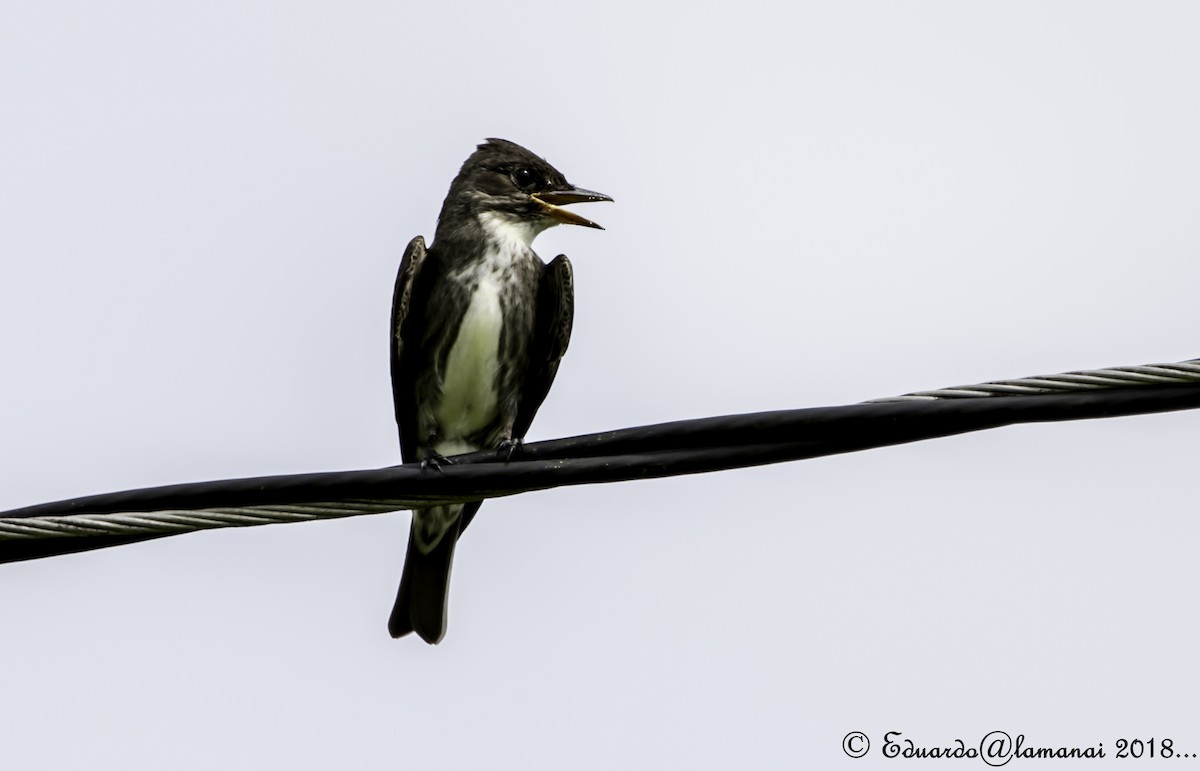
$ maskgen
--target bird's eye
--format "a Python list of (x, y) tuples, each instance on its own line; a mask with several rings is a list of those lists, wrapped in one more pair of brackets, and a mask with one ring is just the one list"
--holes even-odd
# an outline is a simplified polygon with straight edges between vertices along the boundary
[(528, 168), (523, 167), (515, 170), (512, 175), (513, 182), (521, 189), (526, 190), (533, 188), (538, 184), (539, 178), (536, 172)]

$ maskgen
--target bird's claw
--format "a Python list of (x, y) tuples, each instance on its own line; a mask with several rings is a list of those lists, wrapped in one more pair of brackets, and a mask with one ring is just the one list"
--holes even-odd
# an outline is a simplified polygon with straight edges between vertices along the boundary
[(421, 462), (421, 469), (424, 471), (431, 468), (441, 473), (443, 464), (448, 465), (454, 465), (453, 461), (433, 450), (428, 450)]
[(510, 438), (502, 441), (497, 448), (497, 455), (505, 455), (505, 462), (511, 461), (514, 454), (523, 447), (523, 441), (518, 438)]

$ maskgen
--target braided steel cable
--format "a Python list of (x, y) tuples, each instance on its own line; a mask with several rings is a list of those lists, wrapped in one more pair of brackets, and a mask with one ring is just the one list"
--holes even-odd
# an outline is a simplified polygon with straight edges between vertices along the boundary
[(196, 530), (318, 520), (395, 511), (402, 507), (393, 502), (377, 501), (342, 501), (331, 503), (206, 508), (194, 510), (165, 509), (141, 513), (77, 514), (0, 520), (0, 539), (41, 538), (64, 536), (80, 537), (142, 533), (172, 534)]
[(938, 399), (949, 399), (1042, 394), (1111, 388), (1194, 383), (1200, 381), (1200, 358), (1177, 363), (1120, 367), (1037, 376), (1010, 380), (993, 381), (981, 384), (924, 391), (872, 400), (867, 403), (876, 403)]

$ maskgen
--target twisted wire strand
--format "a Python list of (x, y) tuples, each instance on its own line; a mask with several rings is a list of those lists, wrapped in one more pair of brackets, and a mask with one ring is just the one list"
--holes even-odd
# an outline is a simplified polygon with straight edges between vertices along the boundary
[(56, 537), (147, 534), (174, 534), (200, 530), (341, 518), (359, 515), (391, 512), (404, 508), (403, 502), (348, 500), (308, 504), (281, 504), (235, 507), (219, 507), (190, 510), (166, 509), (150, 512), (90, 514), (86, 513), (57, 516), (21, 518), (0, 518), (0, 540), (39, 539)]
[(874, 399), (864, 403), (880, 403), (1022, 395), (1037, 395), (1112, 388), (1193, 383), (1200, 382), (1200, 358), (1177, 363), (1118, 367), (987, 382), (980, 384), (909, 393), (904, 395)]
[[(95, 542), (102, 547), (199, 530), (330, 519), (511, 494), (569, 484), (653, 478), (809, 458), (1025, 422), (1098, 417), (1200, 407), (1200, 358), (1178, 363), (1105, 368), (916, 392), (842, 407), (702, 419), (544, 442), (526, 447), (528, 460), (499, 466), (493, 453), (474, 453), (444, 475), (427, 476), (403, 466), (369, 472), (346, 472), (360, 488), (376, 491), (393, 484), (383, 496), (338, 495), (336, 482), (304, 487), (314, 475), (290, 477), (286, 495), (315, 498), (332, 492), (334, 500), (181, 507), (166, 502), (161, 510), (87, 510), (90, 500), (68, 501), (0, 514), (0, 543), (18, 547), (10, 556), (0, 552), (0, 562), (86, 550), (95, 546), (37, 548), (25, 554), (15, 542)], [(935, 402), (963, 404), (963, 409), (931, 413), (924, 406)], [(992, 410), (993, 397), (1012, 397), (1013, 410)], [(238, 480), (194, 485), (212, 495), (215, 487), (233, 488)], [(1120, 390), (1127, 396), (1110, 395), (1102, 405), (1097, 398), (1073, 395)], [(1188, 386), (1192, 388), (1159, 389), (1162, 395), (1149, 400), (1145, 391), (1164, 386)], [(554, 479), (556, 472), (569, 474), (570, 480)], [(193, 490), (183, 494), (184, 499), (197, 498)]]

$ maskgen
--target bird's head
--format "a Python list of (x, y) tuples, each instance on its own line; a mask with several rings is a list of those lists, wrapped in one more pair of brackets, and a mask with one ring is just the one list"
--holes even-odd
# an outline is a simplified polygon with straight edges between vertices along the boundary
[(465, 162), (451, 186), (439, 218), (438, 237), (451, 234), (443, 231), (479, 225), (491, 236), (499, 238), (516, 238), (528, 245), (538, 233), (554, 225), (562, 223), (602, 229), (600, 225), (561, 207), (571, 203), (613, 200), (609, 196), (573, 186), (557, 169), (525, 148), (503, 139), (487, 139)]

